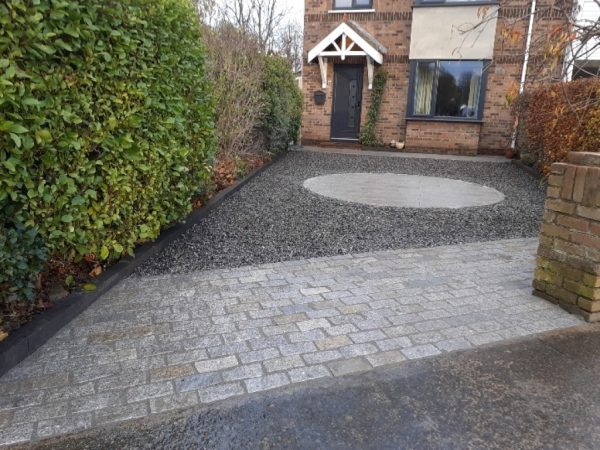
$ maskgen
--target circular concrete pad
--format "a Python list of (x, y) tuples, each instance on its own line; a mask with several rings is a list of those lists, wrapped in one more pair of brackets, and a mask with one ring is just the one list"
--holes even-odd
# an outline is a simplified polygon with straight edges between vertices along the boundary
[(344, 201), (359, 203), (375, 206), (403, 207), (408, 208), (448, 208), (453, 209), (482, 206), (498, 203), (504, 200), (504, 195), (495, 189), (480, 185), (463, 181), (444, 178), (388, 173), (347, 173), (321, 176), (308, 179), (304, 182), (304, 187), (320, 195)]

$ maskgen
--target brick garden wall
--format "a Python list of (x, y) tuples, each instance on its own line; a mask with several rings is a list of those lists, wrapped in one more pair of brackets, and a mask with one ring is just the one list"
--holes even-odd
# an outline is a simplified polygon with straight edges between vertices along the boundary
[(592, 153), (570, 153), (567, 162), (553, 164), (548, 187), (546, 209), (541, 230), (537, 264), (534, 281), (535, 294), (559, 304), (570, 310), (580, 313), (589, 321), (600, 321), (600, 154)]
[[(376, 131), (386, 144), (393, 140), (407, 142), (407, 147), (424, 151), (428, 149), (438, 151), (447, 150), (451, 153), (471, 153), (474, 147), (484, 153), (502, 153), (511, 144), (513, 116), (505, 98), (512, 84), (519, 82), (527, 24), (527, 19), (510, 25), (513, 29), (523, 33), (523, 39), (516, 42), (508, 42), (502, 38), (503, 20), (498, 21), (494, 54), (494, 60), (488, 70), (486, 98), (483, 116), (483, 125), (479, 125), (479, 135), (476, 145), (471, 123), (464, 127), (455, 124), (435, 126), (430, 121), (432, 134), (420, 136), (416, 133), (425, 128), (405, 121), (409, 83), (409, 55), (413, 0), (374, 0), (374, 13), (346, 14), (347, 19), (358, 22), (388, 48), (382, 67), (390, 74), (382, 105), (380, 118)], [(303, 77), (305, 98), (305, 108), (301, 135), (305, 144), (330, 140), (330, 129), (333, 86), (333, 63), (330, 58), (328, 70), (327, 99), (324, 106), (314, 105), (313, 95), (316, 90), (322, 90), (318, 63), (307, 64), (306, 57), (308, 52), (344, 19), (344, 15), (327, 13), (332, 7), (332, 0), (305, 0), (305, 29)], [(553, 0), (539, 0), (538, 14), (534, 30), (534, 42), (546, 36), (551, 28), (560, 23), (545, 11)], [(528, 15), (529, 2), (525, 0), (500, 0), (500, 16), (510, 20)], [(364, 79), (362, 117), (361, 123), (365, 123), (370, 101), (370, 92), (367, 88), (367, 76), (365, 68)], [(353, 62), (364, 64), (364, 58)], [(436, 133), (443, 139), (434, 139)]]

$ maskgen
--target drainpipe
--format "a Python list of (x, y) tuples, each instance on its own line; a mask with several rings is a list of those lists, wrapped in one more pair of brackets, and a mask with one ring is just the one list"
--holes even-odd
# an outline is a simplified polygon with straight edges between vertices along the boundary
[[(519, 96), (524, 92), (528, 67), (533, 29), (537, 5), (537, 0), (532, 0), (531, 7), (528, 30), (527, 35), (524, 58), (519, 88)], [(519, 122), (518, 113), (515, 118), (513, 133), (511, 144), (511, 149), (514, 150), (516, 146), (517, 130)]]

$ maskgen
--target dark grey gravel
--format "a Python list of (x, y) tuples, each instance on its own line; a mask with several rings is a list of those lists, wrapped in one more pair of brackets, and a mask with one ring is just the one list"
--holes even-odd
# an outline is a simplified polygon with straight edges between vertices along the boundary
[[(360, 156), (294, 151), (269, 168), (214, 210), (203, 220), (137, 271), (137, 275), (152, 275), (183, 272), (215, 268), (225, 268), (303, 258), (363, 252), (377, 250), (431, 246), (536, 236), (543, 211), (544, 188), (534, 177), (512, 164), (424, 159), (394, 158), (383, 156)], [(412, 174), (452, 178), (482, 184), (496, 189), (505, 194), (506, 199), (499, 204), (458, 210), (376, 207), (344, 202), (319, 196), (305, 189), (301, 184), (308, 178), (326, 174), (352, 172), (374, 172)]]

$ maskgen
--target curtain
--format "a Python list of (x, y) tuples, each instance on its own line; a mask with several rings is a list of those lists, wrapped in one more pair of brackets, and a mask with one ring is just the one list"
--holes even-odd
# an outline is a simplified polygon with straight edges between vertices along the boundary
[(414, 114), (416, 115), (431, 115), (431, 105), (435, 68), (435, 63), (421, 62), (417, 63), (415, 83)]

